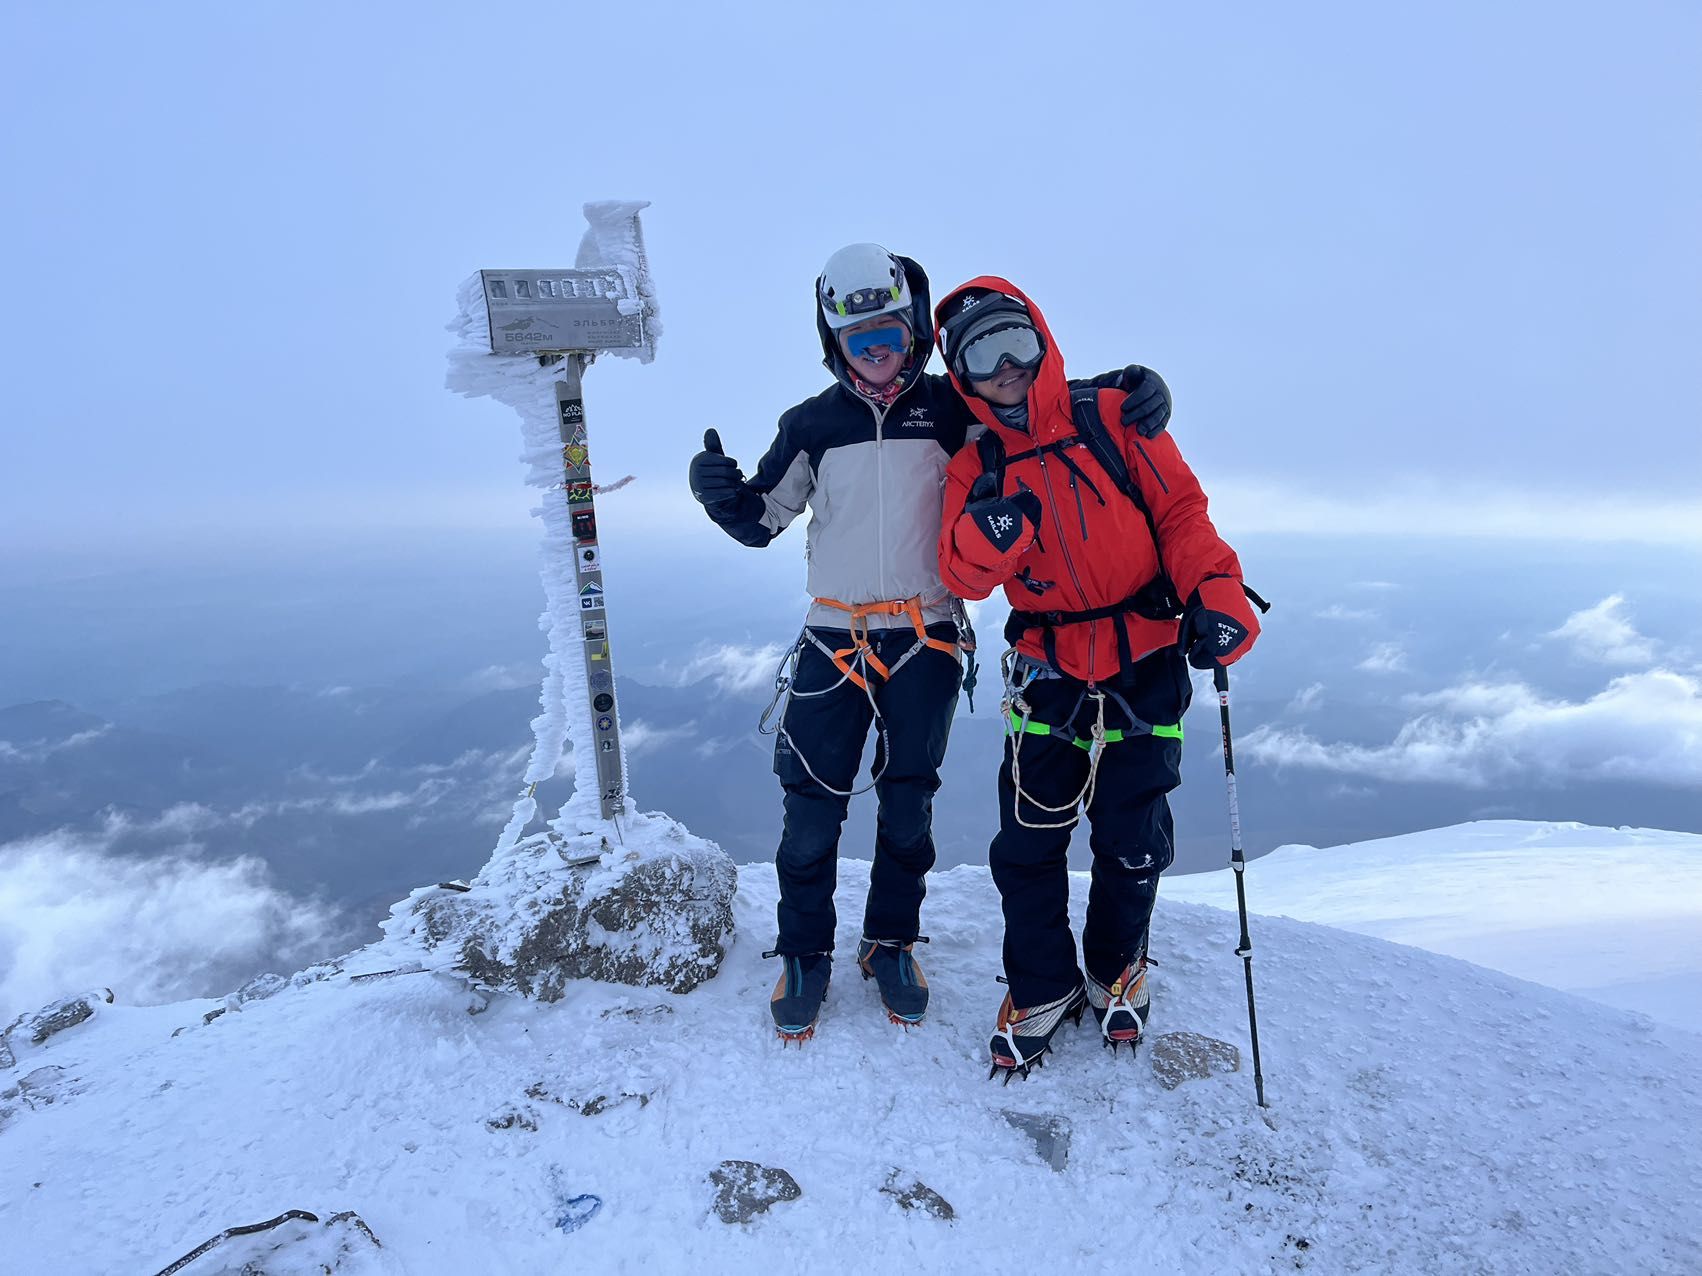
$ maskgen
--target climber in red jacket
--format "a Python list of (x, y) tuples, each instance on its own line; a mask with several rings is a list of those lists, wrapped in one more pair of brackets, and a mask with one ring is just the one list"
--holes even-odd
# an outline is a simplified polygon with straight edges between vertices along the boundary
[[(1192, 693), (1187, 666), (1228, 665), (1247, 653), (1260, 632), (1236, 555), (1212, 527), (1203, 491), (1168, 434), (1146, 437), (1119, 424), (1120, 390), (1071, 390), (1046, 321), (1025, 295), (1004, 279), (984, 275), (952, 292), (936, 308), (939, 343), (954, 383), (984, 428), (948, 466), (940, 549), (941, 578), (960, 597), (981, 600), (1002, 584), (1013, 609), (1006, 633), (1007, 740), (1000, 778), (1000, 828), (989, 857), (1005, 916), (1004, 967), (1009, 987), (990, 1046), (994, 1072), (1025, 1071), (1046, 1051), (1059, 1024), (1091, 1007), (1107, 1044), (1138, 1041), (1147, 1019), (1146, 947), (1159, 875), (1173, 860), (1173, 829), (1167, 794), (1180, 783), (1181, 721)], [(1066, 856), (1071, 830), (1084, 810), (1091, 824), (1092, 881), (1079, 966), (1069, 922)]]

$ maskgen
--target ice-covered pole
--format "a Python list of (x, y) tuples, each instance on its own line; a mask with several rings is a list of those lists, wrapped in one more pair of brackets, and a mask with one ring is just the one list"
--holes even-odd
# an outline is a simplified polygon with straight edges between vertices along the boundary
[(482, 270), (459, 289), (447, 387), (461, 395), (494, 398), (514, 408), (521, 418), (526, 481), (546, 493), (534, 514), (542, 520), (541, 575), (547, 604), (539, 623), (549, 638), (534, 744), (517, 802), (497, 848), (511, 847), (536, 815), (535, 786), (554, 775), (568, 746), (572, 747), (574, 792), (552, 823), (572, 822), (580, 833), (595, 819), (614, 820), (625, 810), (626, 782), (613, 671), (582, 375), (596, 353), (608, 353), (650, 361), (661, 328), (638, 216), (644, 201), (603, 201), (583, 206), (588, 223), (572, 269)]

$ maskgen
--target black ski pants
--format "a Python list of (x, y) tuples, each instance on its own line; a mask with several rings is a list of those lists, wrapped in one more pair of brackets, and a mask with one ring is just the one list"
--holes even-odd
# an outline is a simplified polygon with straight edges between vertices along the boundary
[[(1107, 985), (1145, 948), (1160, 875), (1174, 860), (1173, 825), (1167, 794), (1180, 784), (1181, 738), (1138, 731), (1130, 716), (1152, 726), (1179, 727), (1192, 692), (1185, 662), (1174, 649), (1150, 654), (1105, 686), (1129, 707), (1106, 700), (1105, 728), (1126, 731), (1124, 738), (1104, 746), (1087, 818), (1092, 856), (1090, 893), (1082, 939), (1082, 957), (1088, 972)], [(1069, 731), (1086, 740), (1097, 708), (1084, 683), (1066, 676), (1033, 681), (1025, 693), (1033, 722), (1054, 728), (1054, 734), (1008, 733), (999, 780), (1000, 830), (989, 849), (992, 875), (1000, 893), (1005, 923), (1003, 961), (1013, 1004), (1023, 1009), (1066, 997), (1082, 981), (1068, 915), (1069, 890), (1067, 856), (1071, 828), (1028, 828), (1018, 818), (1012, 754), (1020, 748), (1021, 815), (1031, 826), (1069, 822), (1076, 810), (1044, 811), (1037, 804), (1066, 807), (1083, 790), (1089, 774), (1090, 752), (1069, 740)]]
[[(832, 952), (836, 925), (834, 900), (839, 839), (868, 733), (878, 711), (881, 726), (873, 766), (878, 805), (876, 843), (862, 932), (870, 938), (910, 942), (917, 938), (925, 875), (936, 859), (931, 830), (932, 806), (962, 677), (957, 656), (925, 646), (896, 669), (897, 662), (920, 642), (912, 628), (871, 631), (873, 653), (894, 673), (892, 679), (870, 678), (873, 697), (844, 676), (821, 649), (805, 640), (775, 749), (774, 768), (784, 788), (784, 826), (776, 858), (779, 884), (777, 952), (789, 955)], [(847, 631), (821, 628), (811, 631), (834, 652), (852, 645)], [(954, 625), (929, 625), (928, 636), (956, 642)]]

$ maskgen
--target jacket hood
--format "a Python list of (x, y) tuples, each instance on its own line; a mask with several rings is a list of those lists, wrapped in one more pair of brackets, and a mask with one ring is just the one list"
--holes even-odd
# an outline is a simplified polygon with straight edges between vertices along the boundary
[[(909, 318), (913, 339), (913, 351), (909, 367), (900, 374), (903, 390), (908, 390), (922, 375), (935, 347), (934, 331), (930, 318), (930, 288), (928, 278), (920, 265), (913, 259), (895, 254), (904, 270), (912, 301), (912, 310)], [(818, 299), (820, 282), (819, 277), (812, 293), (818, 331), (824, 354), (823, 363), (846, 389), (856, 394), (855, 386), (833, 330), (828, 327)]]
[[(1055, 434), (1071, 429), (1070, 397), (1061, 353), (1042, 312), (1025, 293), (1007, 280), (997, 276), (983, 275), (970, 280), (954, 289), (941, 301), (935, 312), (936, 326), (943, 330), (945, 317), (954, 311), (964, 294), (972, 289), (997, 291), (1018, 299), (1025, 305), (1045, 341), (1046, 349), (1027, 400), (1029, 427), (1036, 441), (1045, 441)], [(1012, 433), (999, 419), (990, 403), (976, 395), (960, 380), (948, 360), (947, 373), (953, 384), (978, 420), (992, 428)]]

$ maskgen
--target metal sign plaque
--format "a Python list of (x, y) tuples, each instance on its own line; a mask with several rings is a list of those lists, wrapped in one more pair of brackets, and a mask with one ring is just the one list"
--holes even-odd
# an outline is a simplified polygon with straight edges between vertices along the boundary
[(526, 354), (642, 348), (645, 344), (643, 313), (631, 275), (625, 269), (610, 267), (593, 269), (517, 270), (481, 270), (493, 354)]

